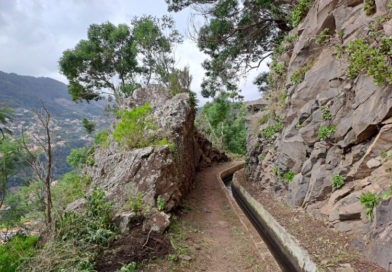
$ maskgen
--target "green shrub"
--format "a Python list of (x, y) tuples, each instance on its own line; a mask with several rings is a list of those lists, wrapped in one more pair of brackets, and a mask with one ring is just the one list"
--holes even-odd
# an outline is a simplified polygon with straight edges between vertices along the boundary
[(322, 118), (325, 120), (331, 120), (332, 117), (330, 112), (328, 106), (322, 106), (321, 109), (322, 114)]
[(279, 168), (275, 167), (273, 170), (273, 173), (276, 177), (279, 173)]
[(339, 189), (340, 188), (344, 185), (345, 179), (344, 177), (339, 175), (334, 175), (336, 176), (333, 176), (331, 181), (332, 183), (332, 187)]
[(105, 200), (105, 194), (102, 189), (95, 186), (91, 195), (85, 195), (87, 202), (87, 206), (82, 214), (76, 214), (73, 212), (68, 212), (66, 213), (55, 221), (55, 234), (57, 239), (65, 241), (69, 240), (73, 240), (76, 246), (96, 245), (106, 245), (108, 239), (114, 232), (114, 226), (111, 221), (110, 212), (111, 204)]
[(86, 165), (91, 167), (92, 166), (93, 166), (95, 162), (94, 158), (90, 157), (88, 157), (86, 161)]
[(297, 130), (301, 129), (302, 125), (299, 119), (295, 127)]
[(299, 0), (297, 5), (294, 8), (290, 19), (292, 27), (296, 27), (298, 25), (302, 18), (304, 18), (309, 10), (311, 8), (312, 4), (309, 0)]
[(108, 134), (108, 130), (103, 130), (99, 131), (99, 132), (95, 134), (94, 139), (94, 143), (95, 145), (99, 145), (103, 144), (103, 145), (107, 142)]
[(86, 163), (87, 157), (87, 153), (85, 149), (86, 148), (80, 148), (78, 149), (72, 149), (70, 155), (69, 154), (66, 158), (66, 161), (72, 168), (77, 169), (82, 168), (85, 163)]
[(267, 123), (270, 118), (270, 114), (268, 113), (266, 114), (264, 114), (259, 121), (259, 124), (263, 124)]
[(4, 245), (0, 245), (0, 271), (4, 272), (8, 272), (21, 271), (19, 268), (23, 261), (35, 255), (36, 251), (35, 247), (39, 237), (33, 236), (17, 235), (14, 237)]
[(321, 31), (319, 38), (317, 38), (315, 42), (320, 45), (324, 43), (328, 38), (329, 40), (330, 35), (330, 31), (329, 28), (325, 28), (325, 29)]
[(151, 138), (145, 134), (150, 130), (155, 130), (157, 129), (153, 122), (152, 118), (147, 118), (152, 109), (147, 101), (144, 105), (137, 108), (134, 107), (130, 110), (123, 110), (123, 112), (118, 114), (122, 120), (116, 124), (114, 131), (112, 135), (113, 139), (117, 142), (123, 147), (126, 147), (130, 149), (144, 147), (149, 146), (151, 142)]
[(364, 6), (364, 10), (366, 15), (370, 15), (374, 13), (376, 8), (375, 0), (365, 0)]
[(283, 175), (283, 181), (288, 184), (289, 183), (294, 179), (295, 175), (293, 172), (289, 171), (287, 173), (286, 171)]
[(122, 266), (120, 270), (117, 270), (117, 272), (134, 272), (136, 268), (137, 267), (136, 262), (132, 262), (126, 265)]
[(336, 129), (336, 127), (335, 125), (331, 125), (329, 126), (321, 126), (318, 132), (318, 137), (320, 140), (324, 140), (328, 137), (334, 134)]
[(361, 197), (360, 195), (360, 200), (361, 204), (367, 209), (365, 211), (368, 216), (369, 221), (372, 221), (373, 217), (373, 209), (379, 205), (379, 200), (380, 200), (379, 196), (370, 192), (366, 193), (368, 194), (362, 193)]
[(140, 192), (138, 192), (134, 198), (132, 195), (129, 195), (129, 205), (132, 211), (133, 211), (139, 216), (141, 216), (143, 211), (144, 205), (144, 201), (142, 197), (142, 193)]
[(370, 44), (362, 39), (359, 39), (351, 41), (347, 44), (346, 49), (349, 55), (348, 59), (349, 59), (350, 64), (348, 68), (349, 78), (354, 79), (360, 72), (365, 72), (367, 76), (372, 76), (374, 80), (374, 84), (377, 86), (383, 85), (385, 81), (390, 84), (392, 84), (392, 66), (388, 64), (388, 55), (391, 56), (392, 54), (392, 38), (388, 38), (381, 41), (381, 45), (373, 48)]
[(158, 210), (162, 210), (164, 209), (164, 205), (165, 203), (163, 198), (159, 195), (157, 198), (157, 208)]
[(310, 70), (314, 63), (313, 61), (309, 61), (304, 67), (300, 68), (292, 73), (291, 78), (290, 76), (290, 81), (295, 84), (300, 83), (304, 80), (306, 72)]
[(381, 158), (386, 158), (387, 156), (387, 152), (384, 150), (380, 150), (379, 154)]
[(342, 47), (342, 45), (338, 45), (335, 47), (336, 53), (336, 58), (339, 59), (341, 58), (343, 50)]
[(259, 161), (263, 161), (264, 160), (266, 155), (262, 153), (262, 155), (261, 153), (258, 157)]
[(261, 137), (265, 138), (266, 139), (272, 139), (272, 138), (274, 134), (282, 129), (282, 124), (281, 122), (275, 123), (277, 124), (267, 126), (266, 128), (261, 131)]
[(392, 0), (388, 3), (388, 8), (391, 9), (392, 9)]

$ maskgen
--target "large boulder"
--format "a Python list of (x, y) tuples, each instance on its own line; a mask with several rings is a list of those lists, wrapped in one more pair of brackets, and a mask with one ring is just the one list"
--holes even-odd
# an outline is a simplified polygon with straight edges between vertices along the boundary
[[(146, 88), (135, 90), (132, 96), (125, 100), (120, 109), (128, 109), (141, 106), (148, 102), (152, 110), (150, 115), (157, 129), (149, 132), (145, 137), (153, 135), (161, 138), (165, 137), (174, 147), (167, 145), (130, 149), (120, 147), (111, 137), (112, 128), (109, 132), (108, 145), (97, 148), (93, 154), (94, 165), (85, 168), (84, 172), (92, 178), (91, 189), (95, 186), (104, 189), (107, 199), (113, 203), (112, 207), (114, 218), (123, 218), (122, 214), (129, 209), (129, 198), (141, 194), (144, 205), (154, 207), (158, 197), (162, 199), (165, 211), (169, 211), (178, 205), (184, 196), (190, 189), (197, 169), (210, 166), (212, 163), (228, 159), (223, 153), (217, 150), (197, 132), (194, 126), (195, 111), (188, 103), (189, 97), (188, 93), (181, 93), (174, 96), (166, 89), (157, 85)], [(123, 226), (125, 221), (121, 219), (119, 225)], [(160, 231), (163, 229), (154, 227)], [(115, 124), (120, 120), (115, 120)]]

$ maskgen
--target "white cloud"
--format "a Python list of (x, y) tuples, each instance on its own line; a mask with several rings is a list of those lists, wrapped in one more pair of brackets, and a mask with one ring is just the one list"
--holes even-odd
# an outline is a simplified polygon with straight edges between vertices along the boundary
[[(167, 7), (164, 0), (115, 0), (109, 1), (103, 0), (0, 0), (0, 70), (7, 72), (36, 76), (47, 76), (66, 82), (65, 77), (59, 74), (58, 61), (64, 50), (74, 47), (79, 40), (86, 38), (87, 29), (90, 24), (110, 21), (116, 24), (123, 23), (129, 23), (133, 17), (148, 14), (156, 16), (161, 16), (167, 13)], [(204, 74), (201, 64), (206, 57), (190, 39), (186, 39), (183, 44), (179, 45), (176, 50), (177, 63), (179, 67), (189, 66), (193, 78), (192, 89), (198, 93), (199, 100), (204, 104), (206, 100), (200, 96), (200, 87)], [(172, 14), (176, 22), (177, 29), (183, 34), (187, 32), (187, 23), (191, 15), (189, 9), (179, 13)], [(241, 86), (244, 90), (244, 95), (247, 100), (258, 98), (258, 93), (255, 87), (251, 83), (253, 79), (247, 81), (241, 80)]]

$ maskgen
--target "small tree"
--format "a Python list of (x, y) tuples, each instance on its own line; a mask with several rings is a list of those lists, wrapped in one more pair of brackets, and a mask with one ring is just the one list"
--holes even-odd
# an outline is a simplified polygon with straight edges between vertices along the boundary
[(90, 122), (87, 118), (83, 118), (82, 121), (82, 126), (87, 130), (85, 131), (89, 134), (91, 134), (95, 129), (96, 124), (94, 122)]
[[(26, 138), (22, 135), (22, 139), (23, 149), (27, 152), (26, 159), (27, 164), (32, 168), (35, 176), (34, 179), (41, 181), (45, 191), (46, 204), (45, 202), (46, 210), (46, 223), (48, 227), (52, 221), (51, 212), (52, 202), (50, 186), (51, 186), (51, 179), (52, 157), (52, 148), (50, 128), (51, 115), (43, 103), (41, 103), (41, 110), (34, 113), (38, 119), (39, 123), (42, 127), (44, 129), (44, 133), (43, 137), (34, 136), (35, 141), (44, 153), (45, 161), (40, 160), (38, 154), (33, 152), (27, 143)], [(24, 134), (22, 129), (22, 134)]]
[(7, 105), (0, 103), (0, 125), (1, 123), (0, 130), (0, 134), (1, 132), (3, 139), (5, 136), (5, 134), (12, 134), (10, 129), (7, 126), (8, 122), (13, 119), (12, 118), (13, 110)]
[(23, 163), (23, 155), (21, 151), (22, 146), (20, 140), (13, 139), (8, 136), (4, 136), (0, 141), (0, 184), (1, 190), (0, 203), (0, 207), (3, 205), (6, 194), (6, 189), (9, 176), (16, 172), (16, 165)]

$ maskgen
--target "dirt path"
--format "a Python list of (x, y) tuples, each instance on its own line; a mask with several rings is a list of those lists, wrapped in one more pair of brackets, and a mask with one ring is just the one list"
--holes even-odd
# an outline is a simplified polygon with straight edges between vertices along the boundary
[(236, 204), (228, 200), (217, 176), (221, 171), (230, 167), (234, 163), (227, 163), (204, 170), (198, 174), (192, 191), (186, 198), (177, 216), (176, 223), (172, 225), (170, 237), (172, 245), (176, 250), (167, 260), (158, 260), (143, 267), (141, 271), (250, 271), (280, 271), (274, 259), (267, 248), (249, 222), (239, 209)]

